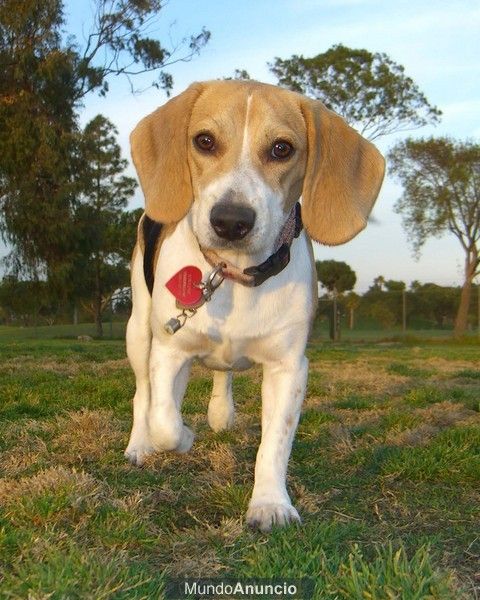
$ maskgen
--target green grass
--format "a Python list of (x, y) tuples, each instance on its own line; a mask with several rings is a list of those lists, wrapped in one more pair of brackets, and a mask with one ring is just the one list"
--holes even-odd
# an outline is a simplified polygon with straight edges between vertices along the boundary
[(231, 431), (214, 434), (205, 423), (211, 380), (209, 372), (196, 366), (183, 403), (185, 418), (198, 434), (192, 451), (185, 455), (157, 454), (141, 469), (129, 466), (122, 457), (129, 433), (134, 385), (122, 340), (80, 342), (75, 339), (29, 339), (23, 334), (13, 337), (0, 330), (0, 598), (107, 599), (162, 598), (166, 578), (190, 576), (307, 578), (314, 583), (314, 598), (436, 600), (474, 598), (478, 581), (480, 498), (480, 437), (478, 345), (453, 343), (327, 344), (312, 342), (308, 349), (310, 368), (307, 397), (293, 449), (288, 482), (291, 496), (303, 519), (303, 525), (275, 530), (268, 536), (246, 529), (244, 518), (252, 488), (255, 456), (260, 437), (260, 369), (234, 376), (234, 394), (239, 422)]
[(453, 376), (457, 378), (478, 379), (480, 380), (480, 369), (463, 369), (461, 370), (456, 372)]

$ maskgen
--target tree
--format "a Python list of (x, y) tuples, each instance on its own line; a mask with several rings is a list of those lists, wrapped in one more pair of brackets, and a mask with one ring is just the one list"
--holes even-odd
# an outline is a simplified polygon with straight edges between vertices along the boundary
[(6, 242), (14, 246), (11, 260), (18, 271), (38, 273), (46, 264), (52, 271), (54, 263), (59, 269), (70, 254), (71, 225), (70, 210), (73, 196), (72, 175), (74, 171), (71, 159), (75, 151), (76, 116), (74, 110), (75, 87), (72, 82), (73, 50), (68, 45), (61, 49), (61, 28), (63, 21), (60, 1), (52, 0), (38, 3), (28, 0), (20, 4), (7, 0), (0, 5), (0, 229)]
[(373, 318), (379, 322), (381, 326), (385, 329), (393, 327), (395, 323), (395, 315), (388, 306), (381, 302), (375, 302), (370, 308), (370, 313)]
[(244, 69), (235, 69), (233, 77), (227, 77), (223, 79), (230, 80), (251, 80), (251, 78), (248, 72)]
[(430, 123), (438, 122), (441, 112), (435, 107), (430, 105), (424, 95), (411, 78), (405, 75), (404, 67), (394, 62), (384, 53), (372, 53), (364, 49), (352, 49), (339, 44), (312, 58), (295, 55), (288, 59), (275, 58), (269, 66), (271, 71), (278, 79), (279, 85), (321, 100), (325, 105), (344, 117), (347, 122), (371, 140), (395, 132), (416, 129)]
[(328, 260), (324, 261), (315, 261), (317, 276), (321, 284), (329, 291), (339, 293), (353, 289), (356, 282), (356, 274), (347, 263), (333, 260)]
[(21, 270), (61, 281), (60, 288), (64, 290), (63, 279), (71, 261), (74, 244), (73, 216), (78, 192), (76, 187), (81, 165), (77, 161), (79, 137), (78, 114), (84, 96), (94, 90), (105, 96), (108, 91), (109, 80), (114, 76), (126, 76), (133, 90), (133, 78), (140, 73), (156, 72), (158, 76), (153, 84), (169, 93), (173, 84), (172, 76), (163, 69), (176, 62), (190, 60), (207, 43), (210, 34), (206, 29), (168, 49), (148, 34), (157, 20), (163, 5), (162, 0), (95, 0), (91, 27), (85, 42), (65, 33), (64, 5), (62, 0), (1, 0), (0, 10), (0, 231), (4, 239), (12, 248), (10, 264)]
[(349, 312), (349, 329), (352, 330), (354, 326), (354, 318), (355, 310), (360, 306), (361, 300), (360, 296), (351, 290), (345, 299), (345, 304)]
[(415, 314), (422, 316), (435, 322), (438, 327), (443, 328), (447, 321), (454, 320), (459, 295), (458, 288), (446, 287), (440, 286), (433, 283), (426, 283), (418, 286), (414, 294), (410, 295), (415, 310)]
[(374, 291), (379, 292), (383, 291), (383, 287), (385, 286), (386, 281), (384, 277), (385, 276), (379, 275), (373, 280), (373, 284), (372, 285), (369, 289), (369, 291)]
[(157, 23), (164, 4), (163, 0), (95, 0), (96, 9), (91, 30), (84, 47), (77, 52), (75, 73), (78, 78), (78, 98), (93, 90), (99, 90), (102, 95), (108, 93), (108, 80), (110, 76), (124, 75), (130, 83), (132, 91), (135, 91), (131, 77), (148, 72), (158, 72), (157, 79), (152, 82), (153, 86), (163, 89), (169, 93), (173, 87), (173, 77), (163, 69), (178, 62), (187, 62), (200, 52), (210, 38), (210, 32), (203, 28), (199, 33), (183, 39), (169, 49), (163, 46), (159, 40), (148, 37), (148, 33)]
[(7, 322), (12, 323), (19, 322), (23, 325), (37, 324), (38, 318), (40, 316), (44, 317), (50, 325), (55, 317), (58, 306), (53, 297), (49, 294), (49, 290), (46, 282), (35, 280), (20, 280), (12, 275), (6, 275), (0, 283), (0, 311)]
[(401, 281), (393, 280), (388, 280), (384, 282), (384, 286), (385, 286), (387, 292), (402, 292), (406, 290), (406, 286), (405, 282)]
[(410, 237), (416, 256), (429, 236), (440, 236), (447, 232), (452, 233), (462, 246), (465, 255), (464, 272), (464, 279), (460, 301), (455, 321), (454, 335), (461, 336), (466, 332), (473, 279), (479, 274), (480, 254), (480, 145), (473, 142), (463, 142), (445, 138), (408, 139), (396, 145), (389, 154), (391, 171), (398, 177), (403, 187), (403, 193), (395, 207), (396, 212), (402, 215), (403, 224)]
[(138, 208), (132, 210), (122, 211), (119, 215), (114, 243), (115, 243), (115, 251), (124, 261), (129, 262), (131, 259), (134, 240), (136, 240), (138, 225), (140, 218), (144, 212), (144, 208)]
[(339, 314), (337, 303), (338, 295), (353, 288), (356, 282), (356, 276), (354, 272), (347, 263), (333, 260), (317, 261), (315, 263), (318, 280), (331, 294), (333, 300), (332, 307), (332, 313), (330, 323), (330, 336), (332, 340), (336, 341), (340, 339)]
[(406, 287), (405, 282), (393, 280), (387, 280), (383, 275), (378, 275), (374, 279), (372, 284), (364, 295), (366, 301), (365, 305), (368, 313), (385, 327), (388, 327), (402, 321), (403, 293)]
[(125, 239), (122, 230), (125, 226), (124, 210), (137, 185), (135, 179), (122, 175), (129, 162), (121, 157), (121, 150), (116, 140), (117, 131), (111, 122), (102, 115), (98, 115), (86, 125), (81, 145), (83, 192), (80, 203), (75, 213), (76, 228), (79, 233), (81, 248), (74, 273), (77, 278), (82, 273), (80, 280), (84, 288), (84, 295), (88, 295), (94, 316), (99, 338), (103, 335), (102, 324), (102, 314), (116, 288), (128, 284), (127, 263), (121, 241)]

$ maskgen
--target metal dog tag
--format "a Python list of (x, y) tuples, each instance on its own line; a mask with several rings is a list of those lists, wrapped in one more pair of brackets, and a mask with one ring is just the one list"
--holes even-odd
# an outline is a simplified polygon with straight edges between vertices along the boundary
[(182, 326), (182, 323), (176, 318), (172, 318), (164, 324), (164, 329), (168, 334), (172, 335), (176, 333)]
[[(185, 325), (187, 318), (191, 318), (196, 312), (198, 308), (211, 299), (212, 295), (224, 280), (222, 272), (223, 264), (216, 266), (208, 276), (205, 282), (193, 283), (190, 281), (192, 276), (187, 282), (190, 287), (188, 290), (189, 294), (195, 288), (199, 291), (200, 297), (196, 302), (189, 305), (185, 305), (179, 300), (178, 283), (175, 278), (185, 274), (190, 275), (190, 270), (195, 269), (199, 270), (195, 267), (187, 267), (178, 272), (168, 283), (167, 287), (177, 299), (176, 304), (182, 311), (179, 315), (168, 320), (164, 325), (164, 329), (168, 334), (173, 335)], [(173, 290), (171, 284), (173, 280)]]

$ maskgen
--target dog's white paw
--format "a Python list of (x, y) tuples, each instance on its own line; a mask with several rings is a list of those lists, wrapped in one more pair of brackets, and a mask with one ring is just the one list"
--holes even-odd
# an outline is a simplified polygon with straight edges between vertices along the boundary
[(132, 444), (130, 443), (124, 453), (124, 455), (132, 465), (139, 466), (143, 465), (146, 457), (154, 452), (154, 448), (147, 444)]
[(235, 413), (233, 407), (225, 404), (224, 403), (217, 405), (210, 403), (209, 405), (207, 418), (209, 425), (213, 431), (218, 432), (229, 429), (233, 426)]
[(301, 523), (301, 519), (296, 509), (291, 504), (283, 503), (264, 503), (249, 506), (246, 517), (247, 523), (250, 527), (258, 529), (263, 532), (269, 532), (273, 526), (285, 526), (293, 522)]
[(182, 431), (182, 435), (178, 444), (174, 449), (177, 453), (185, 453), (189, 451), (192, 447), (195, 436), (192, 430), (188, 427), (184, 425)]
[(194, 434), (190, 428), (182, 424), (180, 427), (165, 427), (165, 425), (155, 426), (151, 422), (150, 427), (150, 438), (156, 451), (175, 451), (179, 453), (186, 453), (191, 449), (194, 439)]

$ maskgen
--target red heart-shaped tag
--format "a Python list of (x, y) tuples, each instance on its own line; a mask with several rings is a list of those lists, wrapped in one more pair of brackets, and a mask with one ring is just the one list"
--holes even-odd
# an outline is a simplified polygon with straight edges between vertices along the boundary
[(203, 296), (202, 290), (198, 286), (202, 279), (202, 273), (198, 267), (194, 266), (186, 266), (179, 271), (165, 284), (168, 289), (174, 296), (180, 304), (186, 307), (194, 306), (200, 302)]

